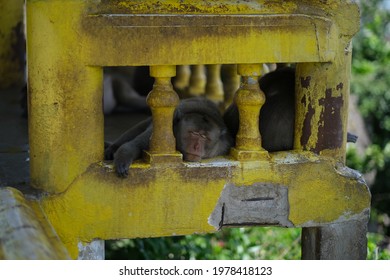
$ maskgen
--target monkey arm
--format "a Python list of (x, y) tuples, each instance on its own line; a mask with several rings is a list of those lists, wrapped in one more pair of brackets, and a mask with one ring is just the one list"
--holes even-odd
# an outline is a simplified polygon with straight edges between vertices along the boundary
[(131, 141), (125, 143), (118, 148), (115, 154), (114, 163), (115, 169), (119, 177), (128, 177), (129, 166), (134, 160), (140, 158), (143, 150), (147, 150), (149, 147), (149, 142), (152, 132), (152, 125), (149, 125), (149, 127)]
[(137, 124), (122, 134), (114, 143), (110, 144), (105, 148), (104, 159), (107, 160), (113, 160), (115, 152), (117, 151), (119, 147), (128, 142), (134, 139), (138, 136), (143, 132), (148, 129), (152, 122), (152, 118), (150, 117), (146, 119)]

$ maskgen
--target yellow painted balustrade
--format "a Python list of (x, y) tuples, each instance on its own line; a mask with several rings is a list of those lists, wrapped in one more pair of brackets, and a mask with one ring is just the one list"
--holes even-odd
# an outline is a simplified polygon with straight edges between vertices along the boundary
[[(360, 175), (344, 166), (351, 51), (350, 42), (359, 27), (358, 6), (352, 1), (333, 0), (323, 1), (246, 1), (242, 0), (208, 1), (149, 0), (143, 1), (109, 0), (27, 0), (27, 41), (29, 81), (29, 124), (31, 176), (32, 185), (46, 193), (37, 201), (74, 259), (78, 256), (78, 243), (88, 243), (95, 239), (130, 238), (212, 232), (226, 226), (271, 225), (304, 227), (303, 240), (306, 258), (365, 258), (365, 223), (369, 215), (370, 193)], [(234, 98), (240, 112), (240, 127), (236, 145), (229, 156), (192, 163), (183, 162), (180, 153), (176, 152), (172, 126), (172, 114), (179, 101), (170, 81), (175, 75), (176, 65), (195, 65), (194, 70), (208, 64), (211, 81), (218, 65), (230, 67), (230, 88), (237, 84), (236, 65), (242, 82)], [(154, 128), (149, 150), (143, 159), (132, 164), (127, 179), (117, 178), (110, 164), (103, 161), (102, 66), (148, 65), (156, 83), (147, 100), (153, 114)], [(258, 125), (259, 111), (265, 100), (257, 82), (262, 63), (296, 63), (296, 110), (294, 151), (269, 153), (262, 148)], [(354, 249), (330, 250), (321, 255), (327, 234), (345, 232), (333, 230), (333, 225), (352, 225), (343, 240)], [(333, 238), (332, 244), (339, 245), (340, 238)], [(325, 234), (314, 234), (322, 228)], [(193, 86), (208, 86), (197, 82)]]

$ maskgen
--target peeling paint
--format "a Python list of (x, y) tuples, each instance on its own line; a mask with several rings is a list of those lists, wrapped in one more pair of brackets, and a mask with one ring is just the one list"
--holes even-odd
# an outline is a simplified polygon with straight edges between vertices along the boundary
[(306, 147), (309, 141), (310, 137), (312, 133), (311, 127), (312, 123), (312, 120), (315, 113), (315, 110), (311, 102), (311, 100), (309, 96), (308, 99), (307, 111), (304, 119), (301, 137), (300, 140), (302, 147)]
[(308, 89), (310, 86), (311, 76), (306, 76), (308, 77), (300, 77), (301, 85), (302, 88)]
[(337, 149), (342, 147), (343, 143), (343, 123), (341, 114), (341, 110), (344, 104), (343, 96), (333, 97), (331, 88), (327, 88), (325, 92), (325, 98), (321, 98), (319, 101), (319, 105), (323, 107), (320, 115), (318, 131), (318, 140), (315, 147), (314, 151), (319, 152), (326, 149)]

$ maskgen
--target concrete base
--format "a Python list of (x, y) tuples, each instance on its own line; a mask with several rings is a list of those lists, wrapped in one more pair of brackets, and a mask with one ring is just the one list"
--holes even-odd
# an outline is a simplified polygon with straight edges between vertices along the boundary
[(367, 255), (367, 236), (366, 238), (367, 228), (368, 218), (360, 221), (352, 221), (325, 226), (321, 227), (305, 228), (302, 229), (302, 259), (315, 260), (313, 259), (324, 260), (345, 260), (366, 259)]

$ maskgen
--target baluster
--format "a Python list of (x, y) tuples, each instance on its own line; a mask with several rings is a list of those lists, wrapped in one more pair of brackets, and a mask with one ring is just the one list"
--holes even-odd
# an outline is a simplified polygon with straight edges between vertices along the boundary
[(175, 88), (178, 92), (179, 94), (184, 92), (188, 87), (189, 86), (191, 73), (190, 66), (188, 65), (178, 65), (176, 69), (177, 71), (176, 77), (175, 78), (173, 82)]
[(218, 104), (222, 102), (223, 102), (224, 98), (223, 93), (223, 85), (221, 79), (221, 65), (215, 64), (211, 65), (207, 65), (207, 72), (206, 93), (206, 97), (210, 100)]
[(224, 89), (224, 108), (227, 108), (233, 102), (233, 98), (240, 85), (240, 81), (241, 77), (237, 74), (237, 64), (227, 64), (222, 66), (222, 70), (221, 71)]
[(199, 96), (204, 94), (205, 92), (206, 78), (205, 70), (205, 66), (203, 65), (194, 65), (191, 67), (190, 86), (189, 84), (188, 94), (191, 96)]
[(173, 117), (174, 111), (179, 102), (179, 98), (177, 94), (173, 89), (171, 82), (171, 78), (175, 76), (176, 72), (176, 66), (150, 66), (150, 75), (155, 78), (155, 80), (152, 91), (147, 95), (147, 102), (152, 112), (153, 120), (153, 130), (151, 138), (149, 151), (146, 152), (146, 157), (151, 163), (162, 162), (170, 162), (176, 159), (181, 159), (181, 154), (176, 151), (176, 142), (173, 133)]
[(231, 155), (238, 160), (248, 160), (263, 159), (268, 157), (268, 152), (261, 147), (261, 136), (259, 130), (259, 116), (260, 110), (265, 101), (265, 96), (259, 87), (258, 78), (261, 73), (261, 65), (257, 64), (244, 64), (242, 65), (238, 65), (238, 72), (242, 77), (242, 81), (240, 87), (236, 93), (234, 99), (234, 101), (238, 108), (239, 114), (239, 129), (236, 138), (236, 147), (232, 149)]

